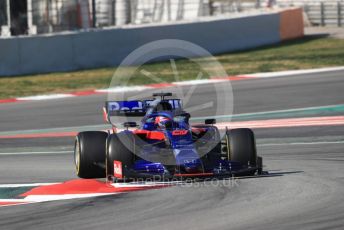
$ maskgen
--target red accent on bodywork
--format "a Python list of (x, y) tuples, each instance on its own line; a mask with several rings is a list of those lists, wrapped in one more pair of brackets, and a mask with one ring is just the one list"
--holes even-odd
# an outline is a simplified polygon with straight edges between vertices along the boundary
[(165, 136), (163, 132), (157, 131), (141, 130), (133, 130), (134, 134), (145, 134), (147, 139), (158, 140), (165, 140)]
[(179, 136), (186, 135), (188, 132), (188, 130), (174, 130), (172, 133), (173, 136)]
[(122, 162), (118, 161), (114, 161), (113, 163), (114, 167), (114, 177), (120, 179), (124, 178), (123, 177), (122, 166)]
[(103, 120), (107, 123), (109, 123), (108, 116), (107, 112), (105, 107), (103, 107)]
[(203, 128), (194, 128), (193, 126), (192, 131), (192, 132), (198, 134), (203, 133), (207, 131), (207, 129)]

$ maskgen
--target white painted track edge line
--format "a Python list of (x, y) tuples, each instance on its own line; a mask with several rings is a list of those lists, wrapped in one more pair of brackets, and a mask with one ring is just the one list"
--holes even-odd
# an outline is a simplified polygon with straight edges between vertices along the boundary
[(315, 73), (314, 74), (318, 73), (331, 72), (341, 71), (344, 70), (344, 66), (338, 66), (336, 67), (329, 67), (312, 69), (298, 70), (293, 70), (274, 72), (257, 73), (249, 74), (244, 74), (244, 76), (254, 78), (265, 78), (282, 77), (296, 75), (302, 75)]
[(11, 188), (28, 187), (32, 187), (43, 186), (52, 185), (61, 184), (61, 182), (56, 182), (52, 183), (33, 183), (17, 184), (0, 184), (0, 188)]
[(73, 151), (48, 151), (50, 152), (46, 151), (41, 151), (43, 152), (5, 152), (1, 153), (0, 151), (0, 155), (25, 155), (38, 154), (36, 155), (43, 154), (54, 154), (52, 153), (59, 154), (64, 154), (73, 153)]
[(16, 98), (16, 100), (21, 101), (32, 101), (49, 100), (65, 98), (74, 97), (76, 96), (72, 94), (53, 94), (51, 95), (37, 95), (33, 96), (23, 97)]
[(313, 145), (330, 144), (344, 144), (344, 141), (321, 141), (317, 142), (299, 142), (283, 143), (269, 143), (261, 144), (257, 144), (258, 147), (271, 146), (275, 146), (292, 145)]

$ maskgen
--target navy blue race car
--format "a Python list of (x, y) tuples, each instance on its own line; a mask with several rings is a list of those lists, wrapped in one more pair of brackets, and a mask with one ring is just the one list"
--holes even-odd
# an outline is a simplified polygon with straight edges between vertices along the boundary
[[(168, 99), (173, 95), (169, 93), (155, 93), (152, 100), (136, 101), (107, 101), (104, 110), (104, 119), (112, 124), (114, 129), (106, 131), (94, 131), (80, 132), (75, 139), (74, 157), (77, 175), (82, 178), (106, 178), (110, 181), (123, 181), (141, 178), (154, 178), (162, 180), (176, 178), (234, 176), (242, 176), (262, 174), (262, 158), (257, 156), (254, 132), (248, 128), (236, 129), (226, 129), (223, 136), (215, 125), (216, 119), (208, 119), (202, 124), (193, 125), (189, 124), (190, 114), (183, 110), (181, 99)], [(112, 117), (138, 117), (143, 117), (140, 125), (132, 121), (123, 123), (124, 130), (118, 131), (115, 125), (111, 121)]]

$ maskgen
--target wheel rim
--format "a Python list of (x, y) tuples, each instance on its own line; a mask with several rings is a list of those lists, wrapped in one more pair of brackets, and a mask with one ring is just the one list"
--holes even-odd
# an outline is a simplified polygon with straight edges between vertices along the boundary
[(77, 137), (75, 144), (74, 155), (74, 157), (76, 170), (77, 174), (79, 174), (80, 166), (80, 152), (79, 141)]
[(225, 135), (226, 139), (227, 151), (227, 155), (229, 161), (230, 159), (230, 144), (228, 134)]

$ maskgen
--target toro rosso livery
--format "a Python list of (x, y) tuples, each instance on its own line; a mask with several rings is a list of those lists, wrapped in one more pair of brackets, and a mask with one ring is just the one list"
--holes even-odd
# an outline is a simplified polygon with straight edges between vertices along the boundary
[[(168, 178), (203, 177), (262, 174), (262, 158), (257, 156), (254, 134), (250, 129), (226, 129), (223, 137), (215, 124), (215, 119), (205, 120), (204, 124), (193, 125), (189, 124), (190, 114), (183, 110), (181, 100), (166, 98), (173, 96), (170, 92), (153, 94), (154, 99), (141, 101), (107, 101), (104, 110), (104, 119), (113, 125), (113, 129), (107, 132), (101, 131), (93, 131), (81, 132), (76, 136), (74, 155), (77, 175), (82, 178), (100, 178), (105, 177), (109, 180), (114, 181), (130, 180), (140, 178), (155, 178), (164, 179)], [(124, 122), (124, 131), (117, 131), (116, 126), (111, 121), (111, 117), (142, 117), (140, 126), (135, 122)]]

